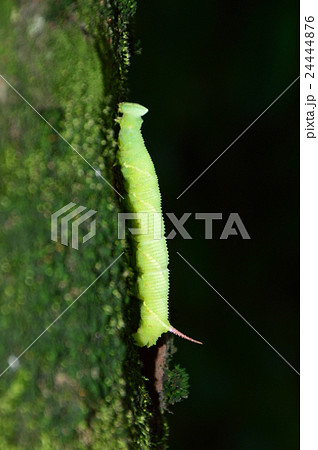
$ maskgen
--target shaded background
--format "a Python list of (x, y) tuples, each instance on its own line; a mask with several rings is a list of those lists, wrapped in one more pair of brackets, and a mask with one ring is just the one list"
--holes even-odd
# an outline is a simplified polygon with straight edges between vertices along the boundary
[[(175, 359), (189, 371), (191, 388), (188, 400), (175, 406), (169, 420), (171, 428), (170, 445), (172, 449), (212, 448), (219, 449), (298, 449), (298, 376), (175, 252), (181, 253), (295, 368), (299, 368), (298, 269), (299, 109), (298, 82), (243, 136), (177, 201), (179, 194), (273, 101), (298, 75), (298, 2), (277, 1), (255, 2), (226, 2), (206, 0), (202, 2), (139, 2), (135, 37), (141, 40), (142, 54), (133, 60), (130, 76), (131, 93), (130, 100), (144, 104), (150, 110), (143, 123), (143, 134), (157, 170), (162, 194), (164, 212), (174, 212), (179, 218), (184, 211), (193, 213), (185, 225), (193, 240), (183, 240), (179, 236), (169, 241), (171, 284), (171, 321), (179, 329), (204, 342), (202, 348), (179, 340)], [(230, 212), (238, 212), (252, 239), (244, 240), (239, 236), (230, 236), (227, 241), (219, 238)], [(213, 240), (204, 240), (204, 221), (194, 221), (195, 212), (221, 212), (224, 220), (213, 223)], [(172, 228), (166, 219), (168, 231)]]

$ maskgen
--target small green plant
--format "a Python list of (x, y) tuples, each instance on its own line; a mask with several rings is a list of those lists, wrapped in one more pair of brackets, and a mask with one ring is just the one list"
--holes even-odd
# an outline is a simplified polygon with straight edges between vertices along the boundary
[(175, 365), (174, 368), (167, 373), (167, 379), (164, 384), (165, 400), (166, 404), (173, 405), (178, 402), (182, 401), (184, 399), (188, 398), (189, 390), (189, 376), (184, 368), (182, 368), (178, 365)]

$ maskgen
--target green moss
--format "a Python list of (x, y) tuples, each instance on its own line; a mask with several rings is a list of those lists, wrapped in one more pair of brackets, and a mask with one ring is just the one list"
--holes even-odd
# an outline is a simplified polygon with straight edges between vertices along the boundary
[[(117, 240), (117, 211), (121, 208), (114, 191), (14, 93), (1, 84), (6, 100), (1, 112), (2, 129), (1, 140), (1, 265), (1, 311), (0, 326), (2, 342), (0, 355), (4, 368), (9, 355), (19, 355), (123, 250), (123, 244)], [(138, 354), (132, 342), (132, 325), (126, 322), (127, 312), (132, 309), (126, 290), (127, 265), (123, 257), (66, 312), (64, 316), (21, 357), (19, 369), (6, 372), (1, 381), (1, 448), (101, 448), (118, 449), (131, 448), (137, 441), (139, 448), (150, 448), (155, 438), (150, 431), (150, 397), (146, 390)], [(128, 23), (136, 10), (132, 2), (116, 2), (105, 5), (98, 1), (48, 2), (37, 7), (30, 4), (13, 8), (12, 2), (5, 1), (6, 21), (0, 31), (6, 45), (6, 77), (55, 128), (112, 184), (117, 183), (113, 167), (117, 139), (114, 127), (118, 99), (124, 96), (128, 63)], [(50, 215), (70, 201), (98, 210), (96, 236), (77, 251), (50, 241)], [(111, 27), (105, 26), (111, 17)], [(115, 23), (122, 25), (120, 33)], [(42, 26), (36, 31), (35, 23)]]
[(178, 402), (182, 401), (184, 399), (188, 398), (189, 390), (189, 376), (184, 368), (182, 368), (178, 365), (175, 365), (173, 369), (170, 369), (167, 373), (167, 378), (164, 384), (164, 396), (166, 405), (173, 405)]
[[(2, 124), (0, 162), (1, 213), (0, 218), (0, 288), (1, 292), (0, 321), (2, 371), (6, 368), (9, 355), (18, 355), (61, 313), (69, 306), (124, 249), (123, 243), (117, 240), (117, 212), (121, 210), (120, 198), (42, 119), (1, 81), (0, 88), (0, 119)], [(17, 449), (94, 449), (165, 448), (168, 434), (167, 422), (156, 409), (147, 389), (139, 353), (131, 338), (139, 320), (139, 302), (128, 295), (127, 277), (131, 270), (123, 256), (21, 357), (19, 369), (8, 369), (0, 381), (0, 448)], [(1, 56), (6, 68), (4, 75), (66, 140), (80, 152), (104, 178), (121, 191), (120, 175), (114, 165), (117, 142), (117, 129), (114, 122), (119, 101), (127, 100), (127, 74), (134, 47), (132, 36), (132, 22), (136, 9), (136, 1), (67, 0), (19, 3), (4, 0), (0, 36), (2, 40)], [(97, 235), (77, 251), (50, 240), (50, 215), (71, 201), (97, 211)], [(185, 397), (185, 374), (180, 369), (169, 373), (166, 391), (167, 403), (173, 403)], [(161, 427), (154, 426), (157, 419)]]

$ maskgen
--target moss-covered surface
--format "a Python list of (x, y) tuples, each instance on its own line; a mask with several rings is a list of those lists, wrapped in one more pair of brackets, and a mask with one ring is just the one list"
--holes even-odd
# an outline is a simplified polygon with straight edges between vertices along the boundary
[[(0, 320), (1, 346), (0, 351), (1, 371), (18, 355), (102, 273), (124, 250), (123, 243), (117, 240), (117, 213), (120, 209), (120, 197), (24, 102), (0, 79), (1, 161), (0, 269), (1, 309)], [(134, 345), (131, 337), (138, 324), (138, 303), (127, 295), (127, 279), (131, 270), (122, 256), (22, 357), (17, 365), (11, 367), (0, 379), (0, 448), (90, 449), (166, 448), (167, 424), (159, 406), (155, 405), (147, 387), (140, 352)], [(136, 8), (135, 0), (109, 1), (86, 0), (34, 1), (23, 2), (2, 0), (3, 21), (0, 29), (1, 47), (1, 73), (90, 163), (107, 180), (121, 190), (120, 177), (115, 167), (116, 131), (114, 124), (118, 102), (126, 98), (128, 65), (132, 52), (131, 24)], [(50, 240), (50, 215), (71, 201), (97, 211), (97, 232), (95, 237), (76, 250)]]

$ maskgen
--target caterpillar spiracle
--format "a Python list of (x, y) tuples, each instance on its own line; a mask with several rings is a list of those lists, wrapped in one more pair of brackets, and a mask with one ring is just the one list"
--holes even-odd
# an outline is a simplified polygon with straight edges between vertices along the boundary
[(134, 335), (135, 343), (141, 347), (145, 346), (149, 347), (155, 344), (158, 338), (164, 333), (169, 331), (181, 337), (196, 343), (201, 343), (185, 335), (177, 330), (169, 323), (168, 312), (169, 273), (168, 268), (168, 253), (161, 208), (161, 198), (158, 181), (152, 160), (145, 146), (141, 132), (142, 116), (147, 113), (148, 109), (137, 103), (119, 103), (119, 111), (123, 115), (117, 119), (120, 125), (117, 159), (120, 164), (126, 192), (125, 205), (127, 212), (136, 213), (140, 212), (159, 216), (162, 222), (160, 239), (154, 239), (154, 228), (153, 221), (148, 220), (148, 232), (144, 234), (138, 234), (132, 235), (132, 241), (136, 270), (136, 283), (135, 296), (141, 300), (140, 322), (138, 330)]

